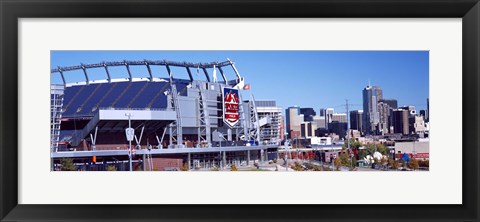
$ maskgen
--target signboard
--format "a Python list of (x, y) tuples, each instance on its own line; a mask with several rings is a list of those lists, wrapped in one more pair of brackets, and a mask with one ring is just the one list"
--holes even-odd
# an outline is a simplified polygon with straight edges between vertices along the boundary
[[(407, 155), (411, 158), (429, 158), (429, 153), (416, 153), (415, 155), (411, 153), (407, 153)], [(402, 158), (404, 154), (397, 154), (399, 153), (395, 154), (395, 158), (398, 159)]]
[(237, 89), (227, 88), (223, 88), (222, 98), (223, 104), (223, 119), (225, 123), (231, 127), (235, 126), (239, 121), (239, 93)]
[(133, 141), (134, 137), (134, 129), (132, 128), (126, 128), (125, 130), (127, 141)]

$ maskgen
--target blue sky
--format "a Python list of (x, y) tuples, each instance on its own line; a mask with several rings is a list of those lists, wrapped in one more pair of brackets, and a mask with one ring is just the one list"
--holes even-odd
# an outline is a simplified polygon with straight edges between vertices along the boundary
[[(398, 100), (399, 106), (406, 105), (414, 105), (418, 110), (426, 108), (426, 100), (429, 95), (429, 51), (51, 51), (51, 68), (93, 63), (105, 61), (140, 60), (162, 60), (200, 62), (225, 61), (227, 57), (234, 61), (239, 72), (251, 86), (251, 92), (244, 91), (244, 98), (252, 93), (256, 100), (269, 99), (276, 100), (278, 105), (285, 109), (290, 106), (311, 107), (318, 113), (320, 108), (334, 107), (336, 112), (345, 112), (345, 99), (349, 99), (350, 110), (362, 109), (362, 91), (368, 84), (380, 86), (383, 90), (384, 98), (393, 98)], [(65, 72), (68, 82), (84, 81), (83, 71)], [(88, 71), (91, 79), (106, 79), (105, 72), (101, 69)], [(110, 69), (112, 77), (127, 77), (126, 69), (122, 67)], [(132, 68), (134, 77), (147, 77), (147, 71), (145, 67)], [(153, 68), (153, 72), (156, 77), (168, 77), (165, 68)], [(188, 78), (185, 69), (173, 69), (174, 76), (178, 78)], [(227, 78), (234, 79), (234, 73), (231, 68), (225, 68)], [(54, 74), (51, 82), (60, 82), (59, 74)], [(195, 76), (196, 70), (192, 70)]]

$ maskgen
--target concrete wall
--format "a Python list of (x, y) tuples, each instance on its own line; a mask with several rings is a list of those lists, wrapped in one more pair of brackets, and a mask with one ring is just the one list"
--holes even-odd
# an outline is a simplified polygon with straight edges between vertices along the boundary
[(414, 148), (415, 146), (415, 152), (418, 153), (429, 153), (430, 148), (429, 147), (429, 141), (426, 141), (422, 142), (396, 142), (395, 145), (395, 151), (397, 154), (399, 150), (402, 153), (413, 153)]

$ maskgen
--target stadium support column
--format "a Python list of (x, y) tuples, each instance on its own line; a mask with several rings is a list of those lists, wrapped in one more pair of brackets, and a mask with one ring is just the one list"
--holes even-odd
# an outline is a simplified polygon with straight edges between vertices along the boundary
[(171, 71), (170, 67), (167, 63), (165, 66), (165, 67), (167, 70), (169, 77), (170, 83), (174, 82), (173, 81), (173, 75)]
[(104, 64), (103, 62), (103, 65), (105, 69), (107, 76), (109, 84), (110, 82), (111, 84), (111, 77), (109, 72), (108, 67), (105, 62)]
[(146, 171), (145, 158), (145, 152), (142, 156), (142, 159), (143, 171)]
[(264, 162), (264, 149), (261, 149), (260, 152), (260, 161), (263, 162)]
[(247, 150), (247, 164), (249, 167), (250, 163), (250, 150)]
[(91, 83), (89, 82), (89, 78), (86, 70), (86, 68), (82, 63), (81, 67), (83, 70), (85, 77), (86, 81), (86, 85), (87, 84)]
[(224, 73), (222, 68), (221, 67), (221, 66), (216, 67), (218, 68), (221, 74), (223, 79), (224, 79), (225, 83), (228, 84), (228, 81)]
[(172, 126), (170, 123), (169, 128), (169, 147), (170, 149), (173, 144), (173, 133)]
[(147, 68), (147, 70), (149, 74), (150, 82), (153, 82), (153, 75), (149, 64), (146, 60), (145, 63), (145, 64)]
[(66, 86), (66, 79), (65, 79), (63, 71), (59, 68), (61, 67), (58, 67), (59, 72), (61, 76), (63, 83), (64, 86)]
[(193, 81), (193, 77), (191, 73), (191, 71), (189, 67), (186, 67), (186, 69), (190, 79), (190, 81)]
[(127, 72), (129, 76), (129, 80), (131, 83), (132, 79), (132, 75), (128, 64), (125, 60), (124, 63), (125, 67), (126, 65)]
[(210, 82), (211, 82), (209, 75), (206, 69), (207, 68), (202, 68), (206, 77), (207, 81)]

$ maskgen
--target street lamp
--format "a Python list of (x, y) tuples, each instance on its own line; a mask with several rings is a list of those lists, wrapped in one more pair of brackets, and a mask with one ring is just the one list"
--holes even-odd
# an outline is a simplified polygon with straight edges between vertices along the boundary
[(126, 135), (127, 139), (129, 142), (129, 149), (128, 147), (129, 153), (129, 165), (130, 171), (133, 171), (132, 160), (132, 146), (131, 144), (134, 137), (134, 130), (135, 129), (131, 128), (131, 118), (132, 114), (131, 113), (127, 113), (125, 114), (128, 118), (129, 126), (126, 130)]

